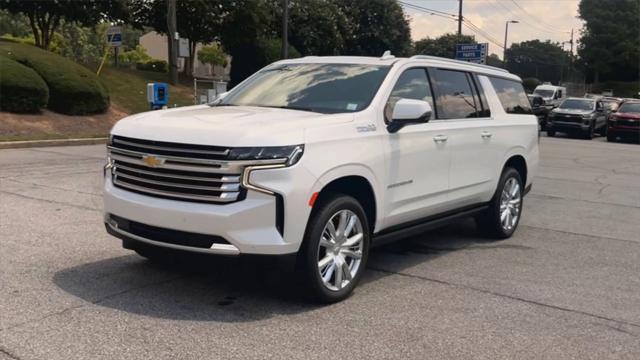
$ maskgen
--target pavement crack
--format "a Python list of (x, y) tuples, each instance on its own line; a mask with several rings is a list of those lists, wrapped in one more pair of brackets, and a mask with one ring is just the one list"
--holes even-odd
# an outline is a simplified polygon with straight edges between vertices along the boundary
[[(508, 299), (546, 308), (567, 312), (607, 321), (640, 329), (640, 324), (638, 324), (624, 320), (611, 318), (582, 311), (545, 303), (516, 296), (504, 294), (489, 290), (466, 285), (458, 284), (448, 281), (431, 278), (424, 276), (393, 271), (380, 268), (368, 267), (368, 269), (389, 274), (392, 274), (415, 279), (432, 282), (452, 287), (469, 290), (481, 293)], [(616, 330), (623, 331), (619, 328), (616, 328)]]
[(110, 294), (104, 296), (93, 301), (88, 302), (68, 307), (58, 311), (47, 314), (41, 317), (20, 323), (1, 329), (0, 332), (8, 331), (30, 324), (39, 322), (55, 316), (59, 316), (69, 312), (75, 310), (87, 307), (91, 305), (99, 305), (103, 302), (119, 296), (130, 292), (168, 283), (186, 277), (184, 274), (159, 281), (138, 286), (126, 289)]
[(624, 239), (611, 237), (602, 235), (597, 235), (582, 233), (573, 232), (569, 231), (542, 227), (522, 224), (519, 226), (535, 229), (550, 231), (567, 234), (592, 238), (599, 239), (605, 239), (609, 240), (622, 242), (629, 243), (637, 245), (640, 245), (640, 242), (628, 239)]
[(101, 194), (97, 193), (86, 192), (68, 189), (57, 187), (28, 182), (23, 181), (15, 179), (8, 178), (4, 180), (7, 181), (13, 182), (24, 185), (27, 185), (49, 189), (64, 191), (69, 192), (73, 192), (78, 194), (96, 196), (101, 196)]
[(11, 195), (27, 199), (39, 201), (48, 203), (61, 205), (87, 210), (93, 211), (102, 212), (102, 209), (95, 208), (79, 205), (58, 201), (29, 196), (24, 194), (16, 193), (4, 190), (0, 190), (0, 193)]
[(0, 346), (0, 353), (1, 353), (7, 356), (12, 359), (19, 360), (21, 360), (21, 358), (10, 351), (4, 347)]

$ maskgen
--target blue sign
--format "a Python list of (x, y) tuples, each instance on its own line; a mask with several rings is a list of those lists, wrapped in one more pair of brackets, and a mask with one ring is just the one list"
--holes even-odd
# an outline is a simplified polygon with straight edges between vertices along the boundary
[(486, 62), (486, 58), (488, 51), (488, 43), (484, 43), (480, 44), (456, 44), (456, 54), (455, 58), (458, 60), (467, 61), (476, 63), (480, 63), (484, 64)]
[(111, 46), (117, 47), (122, 45), (122, 32), (120, 27), (116, 26), (113, 26), (109, 28), (108, 27), (106, 35), (107, 39), (107, 43)]
[(164, 83), (147, 83), (147, 100), (149, 103), (152, 110), (160, 109), (167, 105), (168, 101), (169, 93), (169, 89), (168, 84)]

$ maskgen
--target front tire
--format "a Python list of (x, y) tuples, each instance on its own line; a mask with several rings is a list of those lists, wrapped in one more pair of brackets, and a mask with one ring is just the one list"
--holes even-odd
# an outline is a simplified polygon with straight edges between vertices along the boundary
[(497, 190), (492, 200), (490, 201), (489, 208), (476, 218), (476, 223), (479, 230), (485, 236), (496, 239), (503, 239), (511, 237), (517, 228), (522, 213), (523, 193), (524, 188), (520, 174), (514, 168), (508, 167), (504, 169), (499, 182)]
[(595, 125), (591, 124), (588, 130), (586, 130), (583, 134), (583, 138), (587, 140), (592, 140), (594, 136), (594, 126)]
[(299, 256), (298, 263), (303, 282), (313, 300), (325, 303), (330, 303), (340, 301), (348, 297), (356, 286), (365, 270), (370, 244), (370, 229), (366, 215), (362, 207), (357, 200), (350, 196), (338, 194), (332, 194), (325, 198), (312, 213)]
[(611, 133), (612, 132), (607, 132), (607, 141), (610, 142), (616, 142), (617, 138), (616, 138), (615, 134)]

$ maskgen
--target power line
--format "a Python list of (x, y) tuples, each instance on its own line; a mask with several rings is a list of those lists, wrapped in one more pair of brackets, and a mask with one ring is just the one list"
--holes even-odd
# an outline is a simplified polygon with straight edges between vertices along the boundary
[[(532, 14), (525, 9), (516, 2), (516, 0), (511, 0), (514, 4), (517, 7), (528, 16), (535, 19), (536, 20), (547, 27), (549, 27), (553, 28), (554, 26), (542, 20), (538, 17), (533, 14)], [(570, 33), (567, 31), (559, 31), (565, 33)]]
[(494, 0), (496, 2), (489, 2), (489, 4), (491, 4), (495, 8), (499, 10), (498, 8), (493, 5), (497, 3), (501, 7), (506, 10), (513, 16), (519, 19), (521, 23), (525, 24), (539, 31), (545, 32), (548, 33), (568, 33), (568, 32), (556, 30), (550, 30), (530, 22), (520, 15), (519, 15), (500, 1)]
[(434, 14), (434, 13), (442, 15), (446, 15), (456, 19), (457, 21), (458, 17), (456, 14), (441, 11), (433, 9), (427, 8), (423, 6), (413, 4), (403, 1), (397, 1), (401, 4), (412, 8), (417, 10), (421, 10), (424, 12), (428, 12)]
[(503, 48), (503, 44), (502, 46), (494, 37), (472, 23), (465, 18), (463, 18), (463, 22), (462, 24), (470, 30), (478, 34), (483, 37), (490, 42), (500, 48)]
[(446, 15), (440, 14), (443, 12), (433, 12), (429, 9), (423, 8), (412, 4), (401, 2), (399, 3), (401, 3), (405, 6), (414, 10), (416, 10), (420, 11), (424, 13), (428, 13), (428, 14), (441, 17), (450, 20), (454, 21), (458, 21), (457, 16), (453, 15), (455, 18), (450, 17), (451, 14)]

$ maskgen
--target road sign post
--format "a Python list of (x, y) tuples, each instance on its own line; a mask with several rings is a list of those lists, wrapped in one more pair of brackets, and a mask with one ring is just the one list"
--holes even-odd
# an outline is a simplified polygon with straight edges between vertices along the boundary
[(475, 63), (482, 64), (486, 64), (486, 59), (488, 52), (488, 43), (483, 43), (479, 44), (456, 44), (456, 54), (455, 59)]
[(116, 68), (118, 65), (118, 60), (119, 48), (122, 44), (122, 32), (120, 26), (112, 26), (107, 29), (106, 35), (107, 39), (107, 43), (110, 48), (113, 48), (114, 54), (114, 64)]

